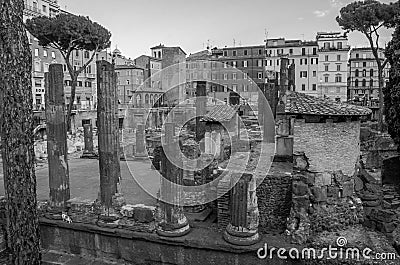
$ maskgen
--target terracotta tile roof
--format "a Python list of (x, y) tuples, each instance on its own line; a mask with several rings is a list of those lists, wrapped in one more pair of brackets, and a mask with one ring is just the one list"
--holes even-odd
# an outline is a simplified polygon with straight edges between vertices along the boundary
[(221, 105), (215, 105), (201, 120), (201, 121), (210, 122), (226, 122), (232, 120), (237, 112), (237, 106)]
[(311, 115), (334, 116), (367, 116), (373, 112), (369, 109), (364, 107), (348, 104), (342, 103), (338, 103), (332, 100), (328, 99), (319, 98), (301, 93), (295, 92), (290, 92), (286, 96), (285, 114), (300, 114)]

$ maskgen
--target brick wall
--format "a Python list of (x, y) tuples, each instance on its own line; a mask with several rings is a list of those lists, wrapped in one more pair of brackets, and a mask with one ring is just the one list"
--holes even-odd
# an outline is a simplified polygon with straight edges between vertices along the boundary
[(299, 152), (303, 151), (309, 159), (311, 170), (320, 172), (342, 170), (343, 173), (347, 175), (353, 175), (355, 168), (355, 166), (360, 154), (360, 122), (358, 121), (335, 123), (328, 122), (326, 123), (306, 123), (302, 120), (296, 119), (294, 127), (294, 152)]

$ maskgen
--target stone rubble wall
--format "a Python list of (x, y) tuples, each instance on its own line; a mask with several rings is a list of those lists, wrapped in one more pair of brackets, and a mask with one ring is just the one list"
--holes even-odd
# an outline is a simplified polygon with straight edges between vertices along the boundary
[(349, 226), (362, 223), (363, 219), (363, 210), (361, 200), (355, 196), (354, 189), (354, 182), (353, 178), (344, 174), (340, 171), (322, 172), (309, 171), (309, 162), (304, 153), (298, 153), (294, 155), (294, 172), (292, 188), (293, 192), (292, 197), (292, 206), (288, 220), (286, 233), (289, 237), (292, 243), (299, 244), (305, 244), (313, 234), (324, 231), (338, 231), (344, 229)]

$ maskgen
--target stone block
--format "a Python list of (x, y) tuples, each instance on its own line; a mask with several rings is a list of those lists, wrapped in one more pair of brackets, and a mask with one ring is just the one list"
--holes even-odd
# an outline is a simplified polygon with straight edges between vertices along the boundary
[(382, 209), (373, 209), (371, 212), (371, 218), (374, 220), (386, 223), (390, 223), (393, 222), (396, 216), (396, 213), (393, 211)]
[(148, 223), (153, 221), (154, 219), (154, 215), (155, 211), (154, 207), (142, 206), (135, 206), (133, 210), (133, 217), (135, 221), (144, 223)]
[(380, 205), (380, 201), (376, 200), (378, 201), (365, 201), (363, 202), (363, 206), (372, 207), (376, 207)]
[(380, 185), (372, 183), (365, 183), (365, 186), (367, 190), (373, 193), (374, 193), (378, 194), (382, 192), (382, 187)]
[(309, 195), (306, 195), (302, 196), (293, 196), (292, 199), (293, 207), (298, 211), (302, 210), (300, 209), (305, 209), (307, 211), (310, 205), (310, 202)]
[(364, 189), (364, 184), (362, 180), (358, 177), (355, 177), (354, 179), (355, 187), (354, 187), (356, 192), (358, 192)]
[(339, 191), (340, 191), (339, 187), (335, 186), (328, 186), (327, 189), (327, 196), (333, 198), (339, 198)]
[(294, 196), (295, 195), (299, 196), (303, 196), (307, 194), (308, 194), (308, 185), (300, 181), (296, 182), (294, 182), (292, 188)]
[(368, 219), (365, 219), (364, 222), (364, 226), (365, 226), (372, 229), (373, 230), (377, 229), (376, 228), (376, 222), (372, 220)]
[(321, 187), (322, 186), (328, 186), (332, 184), (332, 177), (330, 173), (326, 172), (322, 173), (317, 173), (315, 176), (315, 186)]
[(376, 227), (378, 231), (385, 233), (392, 233), (396, 228), (396, 224), (393, 222), (388, 223), (382, 222), (375, 222), (377, 223)]
[(349, 182), (345, 182), (341, 185), (343, 186), (343, 190), (342, 197), (349, 197), (353, 195), (354, 191), (354, 185), (353, 181), (347, 181)]
[(313, 201), (316, 202), (326, 202), (327, 200), (327, 187), (325, 186), (323, 187), (312, 187), (311, 190), (313, 197)]
[(300, 170), (307, 170), (309, 167), (309, 163), (307, 158), (304, 153), (305, 152), (300, 152), (302, 153), (295, 153), (294, 156), (294, 168), (296, 168)]

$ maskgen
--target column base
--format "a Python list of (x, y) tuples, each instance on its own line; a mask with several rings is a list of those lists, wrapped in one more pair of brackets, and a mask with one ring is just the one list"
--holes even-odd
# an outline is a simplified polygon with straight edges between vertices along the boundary
[(166, 229), (161, 226), (163, 225), (159, 225), (156, 232), (157, 232), (158, 235), (165, 237), (178, 237), (183, 236), (189, 233), (190, 231), (190, 227), (188, 222), (187, 220), (187, 218), (183, 224), (175, 225), (171, 225), (170, 229)]
[(223, 235), (224, 240), (231, 244), (241, 246), (246, 246), (253, 245), (259, 242), (260, 241), (260, 237), (258, 231), (258, 229), (252, 230), (245, 229), (245, 231), (241, 231), (241, 229), (235, 227), (230, 224), (229, 223)]

